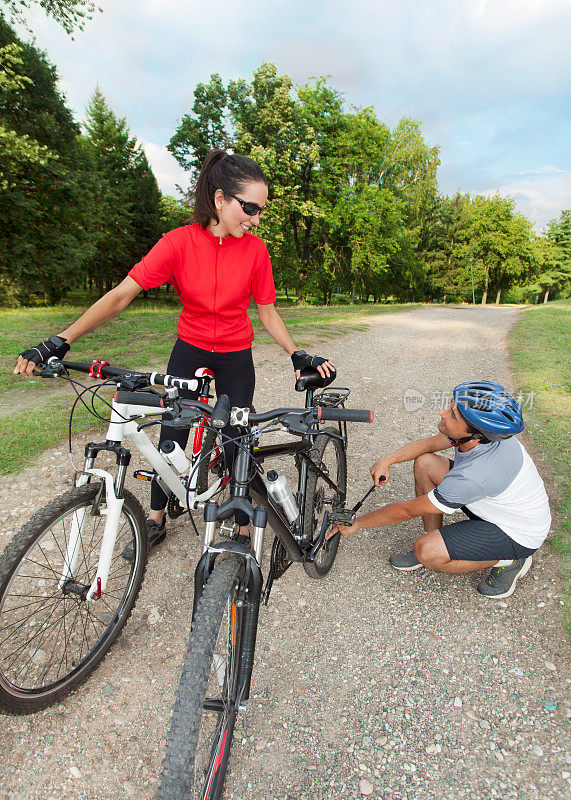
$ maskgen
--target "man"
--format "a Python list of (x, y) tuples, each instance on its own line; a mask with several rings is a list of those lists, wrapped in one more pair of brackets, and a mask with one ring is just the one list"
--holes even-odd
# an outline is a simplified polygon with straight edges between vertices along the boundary
[[(416, 499), (393, 503), (357, 518), (351, 526), (334, 525), (329, 537), (338, 530), (345, 537), (360, 529), (388, 525), (422, 516), (424, 532), (416, 541), (412, 551), (388, 559), (394, 568), (407, 571), (425, 567), (436, 571), (457, 574), (491, 568), (489, 576), (478, 584), (477, 589), (482, 596), (498, 599), (511, 596), (517, 580), (530, 569), (533, 552), (542, 544), (550, 528), (551, 516), (544, 485), (533, 462), (519, 441), (512, 437), (524, 429), (520, 405), (499, 384), (487, 381), (475, 381), (461, 384), (454, 389), (452, 402), (448, 408), (439, 412), (438, 435), (412, 443), (377, 461), (370, 470), (376, 485), (388, 482), (392, 464), (413, 460)], [(462, 509), (469, 519), (442, 526), (443, 513), (452, 513)], [(454, 445), (455, 459), (449, 459), (436, 454)]]

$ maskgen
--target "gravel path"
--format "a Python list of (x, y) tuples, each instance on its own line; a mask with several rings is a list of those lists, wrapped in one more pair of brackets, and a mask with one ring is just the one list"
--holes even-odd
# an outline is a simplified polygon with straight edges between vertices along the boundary
[[(228, 779), (227, 800), (342, 800), (367, 796), (389, 800), (489, 800), (561, 800), (571, 784), (571, 744), (569, 734), (569, 648), (560, 619), (561, 587), (555, 558), (546, 545), (512, 597), (498, 603), (481, 598), (474, 589), (481, 575), (441, 575), (421, 569), (410, 574), (395, 573), (386, 562), (390, 553), (408, 546), (420, 533), (419, 520), (385, 529), (363, 532), (342, 543), (335, 566), (324, 581), (313, 581), (295, 564), (274, 587), (269, 607), (262, 610), (250, 705), (238, 726)], [(201, 544), (179, 520), (171, 524), (167, 542), (153, 553), (135, 613), (109, 656), (87, 683), (61, 704), (31, 717), (2, 717), (0, 800), (107, 800), (155, 797), (165, 732), (189, 623), (193, 572)], [(436, 411), (455, 382), (474, 377), (495, 377), (512, 387), (504, 339), (518, 313), (517, 309), (434, 307), (372, 319), (370, 330), (351, 333), (321, 347), (337, 366), (341, 384), (352, 387), (352, 406), (376, 409), (375, 425), (351, 425), (349, 459), (349, 498), (358, 499), (370, 483), (368, 468), (376, 457), (435, 430)], [(3, 528), (0, 546), (70, 478), (69, 462), (63, 447), (43, 455), (15, 478), (0, 478)], [(256, 408), (299, 404), (288, 370), (274, 347), (256, 348), (258, 382)], [(394, 466), (390, 485), (369, 498), (375, 502), (408, 498), (414, 494), (410, 465)], [(543, 701), (557, 701), (556, 711), (547, 711)]]

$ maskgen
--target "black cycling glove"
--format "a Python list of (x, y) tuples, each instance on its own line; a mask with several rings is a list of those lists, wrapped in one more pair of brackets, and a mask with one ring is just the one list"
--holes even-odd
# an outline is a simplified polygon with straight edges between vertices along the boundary
[(57, 335), (53, 335), (46, 340), (35, 346), (20, 353), (23, 358), (36, 364), (47, 363), (50, 357), (55, 357), (61, 360), (70, 349), (70, 346), (65, 339)]
[(302, 370), (308, 367), (315, 368), (329, 360), (327, 358), (316, 356), (311, 356), (303, 350), (298, 350), (291, 354), (291, 359), (293, 363), (294, 370)]

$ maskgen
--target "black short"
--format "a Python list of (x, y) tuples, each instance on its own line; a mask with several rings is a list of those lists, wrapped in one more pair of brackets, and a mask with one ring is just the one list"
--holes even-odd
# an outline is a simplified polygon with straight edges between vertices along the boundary
[(451, 560), (484, 561), (504, 560), (525, 558), (536, 551), (519, 544), (493, 523), (481, 519), (464, 507), (462, 510), (471, 518), (443, 526), (440, 530)]

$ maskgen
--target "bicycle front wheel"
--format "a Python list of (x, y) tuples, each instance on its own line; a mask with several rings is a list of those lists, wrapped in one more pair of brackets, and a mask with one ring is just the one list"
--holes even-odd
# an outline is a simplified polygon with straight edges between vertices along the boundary
[(159, 789), (159, 800), (213, 800), (222, 796), (224, 782), (237, 712), (237, 699), (243, 677), (240, 673), (240, 650), (243, 614), (243, 607), (238, 599), (238, 589), (243, 570), (243, 560), (231, 556), (217, 563), (205, 587), (197, 608), (184, 660), (169, 730)]
[[(343, 443), (338, 439), (322, 433), (316, 436), (311, 455), (316, 464), (333, 482), (339, 490), (334, 489), (315, 471), (310, 469), (307, 480), (305, 498), (304, 533), (306, 541), (313, 542), (320, 532), (324, 514), (326, 509), (342, 506), (345, 500), (347, 476), (346, 453)], [(304, 569), (309, 576), (316, 579), (324, 577), (331, 569), (338, 549), (339, 537), (335, 537), (330, 542), (326, 541), (317, 553), (314, 561), (304, 563)]]
[[(146, 568), (147, 540), (144, 512), (135, 496), (126, 491), (116, 537), (107, 586), (98, 600), (86, 601), (85, 596), (96, 574), (106, 517), (105, 493), (99, 501), (101, 485), (97, 483), (74, 488), (36, 513), (14, 538), (0, 558), (0, 710), (12, 713), (27, 713), (44, 708), (60, 700), (83, 681), (99, 664), (122, 629), (134, 606)], [(123, 556), (128, 549), (132, 555), (129, 560)]]

